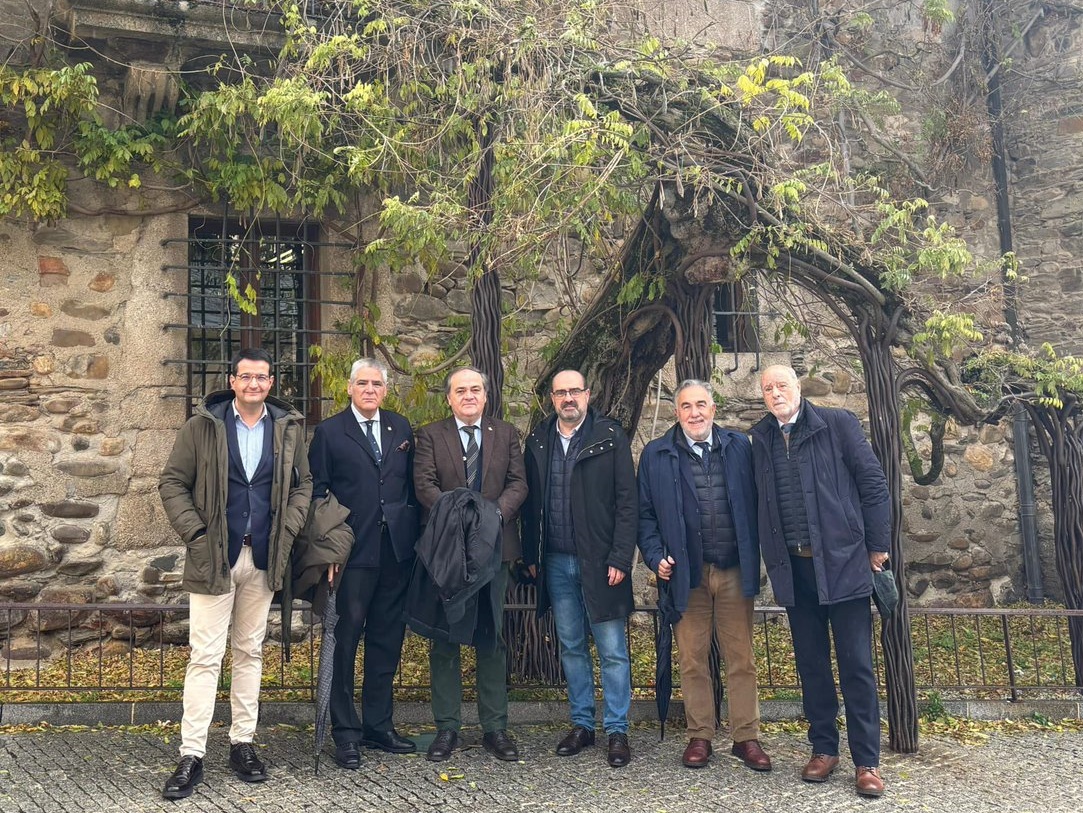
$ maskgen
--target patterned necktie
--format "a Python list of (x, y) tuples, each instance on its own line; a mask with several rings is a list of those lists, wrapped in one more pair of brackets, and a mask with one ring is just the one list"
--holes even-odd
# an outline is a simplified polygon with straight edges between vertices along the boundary
[(478, 428), (477, 426), (462, 426), (461, 431), (468, 433), (468, 441), (466, 447), (465, 465), (466, 471), (466, 478), (468, 487), (474, 490), (480, 490), (478, 480), (479, 447), (476, 438), (475, 433)]
[(701, 441), (694, 444), (700, 451), (700, 458), (702, 462), (706, 467), (709, 461), (710, 445), (707, 441)]
[(365, 420), (367, 438), (372, 448), (376, 461), (379, 466), (382, 462), (382, 457), (379, 445), (378, 444), (374, 435), (373, 426), (376, 420)]

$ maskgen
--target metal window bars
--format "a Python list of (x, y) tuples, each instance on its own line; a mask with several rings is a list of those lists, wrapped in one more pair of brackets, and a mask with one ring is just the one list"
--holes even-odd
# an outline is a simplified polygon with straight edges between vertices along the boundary
[(169, 274), (184, 273), (188, 277), (183, 291), (166, 292), (165, 299), (184, 299), (187, 303), (187, 321), (164, 323), (164, 330), (183, 330), (186, 334), (187, 358), (165, 358), (164, 364), (185, 367), (185, 392), (164, 395), (188, 399), (189, 413), (197, 399), (226, 386), (230, 357), (241, 347), (263, 347), (275, 361), (275, 394), (297, 407), (311, 423), (320, 419), (324, 410), (318, 382), (313, 381), (310, 348), (329, 336), (348, 336), (348, 331), (323, 328), (327, 307), (353, 308), (355, 303), (335, 295), (346, 288), (353, 274), (322, 269), (320, 249), (354, 250), (352, 243), (319, 241), (319, 228), (313, 223), (272, 220), (242, 219), (224, 209), (220, 217), (190, 217), (187, 237), (163, 240), (163, 247), (180, 244), (187, 246), (187, 264), (163, 264), (162, 271)]

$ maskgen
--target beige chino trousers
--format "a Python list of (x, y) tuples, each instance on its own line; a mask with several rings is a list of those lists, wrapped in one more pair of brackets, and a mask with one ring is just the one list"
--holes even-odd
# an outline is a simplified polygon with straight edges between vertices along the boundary
[(231, 744), (253, 741), (258, 715), (258, 702), (261, 683), (263, 645), (273, 593), (268, 587), (266, 571), (255, 568), (250, 547), (243, 547), (231, 574), (232, 590), (224, 595), (189, 594), (189, 638), (191, 653), (184, 682), (180, 754), (201, 757), (205, 755), (208, 731), (212, 720), (221, 665), (232, 617), (231, 727), (229, 733)]

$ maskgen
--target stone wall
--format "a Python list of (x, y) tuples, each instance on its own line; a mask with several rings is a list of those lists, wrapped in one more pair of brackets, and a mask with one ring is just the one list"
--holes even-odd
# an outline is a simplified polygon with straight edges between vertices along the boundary
[[(176, 539), (165, 520), (156, 492), (157, 478), (184, 412), (183, 401), (161, 397), (177, 384), (161, 360), (184, 355), (184, 345), (162, 330), (164, 321), (184, 321), (162, 294), (177, 281), (160, 271), (165, 262), (178, 262), (160, 242), (186, 230), (185, 216), (106, 216), (30, 227), (10, 222), (0, 223), (0, 243), (3, 247), (0, 283), (0, 485), (0, 596), (8, 600), (61, 603), (158, 598), (178, 582)], [(151, 566), (162, 572), (153, 585), (145, 582), (144, 574)]]
[(1039, 18), (1029, 4), (1019, 4), (1017, 30), (1027, 32), (1011, 55), (1013, 66), (1005, 77), (1005, 117), (1010, 154), (1009, 163), (1016, 250), (1029, 281), (1022, 287), (1023, 321), (1032, 348), (1049, 341), (1063, 354), (1083, 354), (1083, 321), (1079, 317), (1083, 288), (1083, 124), (1083, 8), (1069, 4), (1045, 6)]
[(647, 30), (667, 37), (680, 39), (733, 54), (752, 53), (760, 48), (763, 36), (763, 16), (769, 4), (761, 0), (668, 0), (661, 2), (654, 0), (634, 0), (628, 19), (619, 21), (633, 30)]

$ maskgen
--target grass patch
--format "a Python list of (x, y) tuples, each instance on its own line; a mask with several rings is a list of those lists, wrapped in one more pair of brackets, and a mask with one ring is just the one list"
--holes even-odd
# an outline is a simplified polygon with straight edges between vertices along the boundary
[[(947, 699), (1001, 699), (1007, 697), (1012, 684), (1027, 697), (1078, 697), (1071, 685), (1073, 675), (1066, 618), (1053, 615), (1033, 616), (935, 615), (915, 614), (911, 621), (915, 676), (920, 695), (933, 707)], [(0, 700), (7, 702), (179, 701), (189, 654), (187, 646), (164, 646), (105, 653), (101, 647), (77, 651), (19, 669), (0, 660)], [(788, 625), (784, 614), (758, 618), (753, 631), (762, 699), (794, 700), (800, 696)], [(310, 701), (314, 690), (319, 647), (318, 627), (311, 639), (293, 645), (293, 659), (286, 664), (279, 643), (266, 644), (262, 698), (267, 701)], [(522, 633), (533, 636), (529, 655), (537, 670), (533, 675), (512, 673), (513, 698), (525, 700), (561, 699), (558, 652), (553, 633), (541, 627)], [(651, 616), (639, 613), (629, 627), (633, 696), (639, 699), (655, 699), (655, 634)], [(428, 641), (411, 633), (406, 637), (395, 696), (400, 701), (429, 700)], [(475, 667), (472, 648), (462, 649), (463, 684), (473, 684)], [(231, 656), (227, 653), (221, 674), (220, 699), (228, 698)], [(679, 652), (674, 644), (673, 667), (674, 697), (680, 697)], [(527, 650), (523, 639), (512, 644), (516, 656)], [(358, 674), (363, 666), (363, 644), (358, 656)], [(1011, 644), (1012, 668), (1009, 673), (1007, 641)], [(878, 669), (884, 662), (876, 651)], [(874, 634), (878, 649), (879, 629)]]

